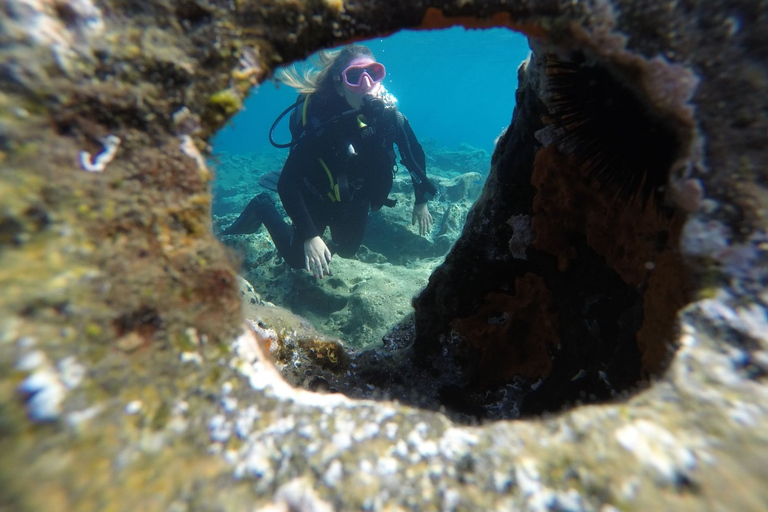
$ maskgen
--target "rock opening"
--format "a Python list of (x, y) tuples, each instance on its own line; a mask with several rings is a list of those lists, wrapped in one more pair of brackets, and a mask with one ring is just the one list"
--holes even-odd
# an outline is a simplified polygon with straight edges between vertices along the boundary
[[(0, 509), (29, 510), (108, 508), (138, 510), (408, 509), (483, 510), (671, 510), (686, 509), (762, 510), (768, 499), (765, 481), (766, 380), (768, 369), (766, 193), (768, 178), (765, 60), (768, 32), (760, 1), (739, 2), (489, 0), (453, 2), (296, 2), (204, 0), (121, 2), (8, 0), (1, 9), (0, 82), (0, 415)], [(319, 48), (408, 27), (432, 28), (458, 23), (513, 26), (539, 42), (533, 57), (522, 71), (514, 123), (499, 141), (490, 174), (453, 251), (415, 302), (415, 314), (391, 330), (378, 350), (353, 351), (315, 336), (300, 318), (260, 303), (238, 272), (210, 231), (210, 169), (204, 157), (210, 138), (237, 111), (250, 87), (264, 80), (274, 67)], [(662, 136), (641, 132), (637, 143), (616, 137), (607, 152), (644, 171), (643, 181), (609, 183), (589, 171), (589, 152), (556, 129), (569, 119), (546, 88), (555, 70), (564, 80), (587, 74), (603, 82), (597, 97), (585, 89), (586, 102), (625, 98)], [(695, 298), (686, 305), (677, 240), (694, 271)], [(575, 403), (622, 397), (655, 374), (663, 377), (625, 401), (561, 410)], [(556, 415), (463, 428), (461, 423), (522, 416), (560, 409)], [(659, 208), (657, 183), (669, 172), (665, 197), (680, 208)], [(630, 116), (604, 110), (618, 133)], [(264, 310), (245, 313), (258, 337), (244, 331), (240, 306)], [(272, 332), (292, 332), (273, 352)], [(285, 379), (266, 361), (272, 353)], [(599, 123), (579, 136), (605, 132)], [(396, 398), (400, 403), (347, 398)], [(548, 71), (550, 58), (566, 62)]]
[[(459, 421), (503, 419), (556, 411), (569, 406), (623, 398), (662, 374), (674, 351), (676, 312), (688, 302), (689, 284), (678, 246), (685, 213), (672, 202), (666, 188), (676, 164), (687, 159), (694, 132), (685, 118), (659, 106), (644, 61), (610, 61), (578, 51), (565, 56), (535, 41), (530, 58), (519, 69), (519, 85), (512, 123), (498, 142), (482, 193), (472, 208), (460, 237), (421, 293), (414, 298), (415, 315), (407, 316), (385, 336), (383, 345), (346, 350), (349, 358), (330, 364), (317, 349), (318, 343), (343, 351), (342, 347), (315, 334), (289, 339), (276, 333), (261, 332), (271, 338), (284, 374), (295, 385), (363, 398), (386, 398), (443, 411)], [(316, 297), (329, 317), (339, 322), (352, 301)], [(342, 340), (364, 335), (372, 310), (357, 329), (342, 330)], [(369, 263), (390, 253), (374, 244), (363, 258)], [(350, 285), (339, 280), (334, 287)], [(457, 193), (447, 186), (444, 194)]]

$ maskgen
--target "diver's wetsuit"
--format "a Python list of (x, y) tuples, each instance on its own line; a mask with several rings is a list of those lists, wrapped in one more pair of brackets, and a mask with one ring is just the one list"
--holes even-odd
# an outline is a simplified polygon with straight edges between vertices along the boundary
[[(362, 241), (367, 223), (369, 209), (377, 210), (389, 202), (387, 198), (392, 186), (395, 157), (393, 143), (397, 142), (403, 162), (410, 170), (414, 164), (425, 170), (425, 155), (407, 120), (392, 107), (376, 115), (345, 117), (306, 135), (293, 147), (282, 170), (277, 187), (283, 206), (293, 222), (293, 228), (284, 222), (272, 205), (262, 218), (280, 255), (294, 268), (305, 267), (303, 241), (323, 234), (326, 227), (330, 227), (332, 240), (328, 246), (332, 253), (345, 257), (354, 256)], [(305, 114), (298, 107), (294, 113), (294, 123), (304, 118), (306, 126), (319, 126), (339, 113), (351, 110), (343, 97), (335, 96), (325, 101), (311, 96)], [(414, 181), (415, 202), (420, 205), (426, 201), (424, 188)]]

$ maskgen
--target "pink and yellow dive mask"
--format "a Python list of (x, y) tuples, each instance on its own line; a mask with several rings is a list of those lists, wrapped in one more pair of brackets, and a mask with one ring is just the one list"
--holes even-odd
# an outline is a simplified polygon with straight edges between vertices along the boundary
[(354, 64), (347, 67), (341, 74), (345, 87), (352, 92), (359, 93), (365, 93), (369, 92), (385, 77), (386, 73), (385, 67), (381, 63), (375, 62), (364, 64)]

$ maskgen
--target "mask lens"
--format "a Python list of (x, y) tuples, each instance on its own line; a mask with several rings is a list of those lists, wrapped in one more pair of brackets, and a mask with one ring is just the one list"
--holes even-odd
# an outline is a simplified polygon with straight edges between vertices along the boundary
[(349, 67), (345, 72), (347, 82), (353, 85), (358, 85), (365, 69), (360, 67)]
[(366, 67), (365, 69), (371, 78), (375, 82), (379, 82), (384, 78), (385, 74), (385, 69), (383, 65), (378, 63), (374, 63)]
[(346, 83), (351, 86), (359, 86), (363, 75), (367, 73), (372, 82), (376, 83), (382, 80), (386, 74), (384, 65), (377, 63), (373, 63), (366, 66), (351, 66), (344, 70), (342, 74)]

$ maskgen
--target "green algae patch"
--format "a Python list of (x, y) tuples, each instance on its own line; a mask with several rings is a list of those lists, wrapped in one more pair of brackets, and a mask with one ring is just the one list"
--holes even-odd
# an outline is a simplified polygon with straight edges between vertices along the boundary
[[(5, 379), (0, 387), (4, 399), (0, 408), (0, 445), (7, 456), (0, 465), (0, 490), (5, 501), (0, 502), (14, 510), (97, 510), (107, 502), (113, 510), (122, 510), (124, 504), (131, 503), (143, 510), (165, 510), (173, 500), (190, 501), (201, 507), (228, 510), (244, 509), (247, 484), (233, 481), (230, 467), (218, 456), (207, 452), (208, 438), (207, 429), (199, 423), (216, 412), (216, 403), (208, 398), (219, 393), (221, 381), (210, 382), (211, 366), (205, 368), (180, 360), (177, 351), (157, 348), (153, 350), (140, 350), (129, 356), (111, 350), (99, 361), (89, 362), (85, 383), (70, 392), (60, 421), (41, 425), (30, 425), (24, 416), (24, 403), (20, 400), (10, 400), (17, 379)], [(232, 379), (231, 371), (214, 362), (219, 375)], [(31, 481), (39, 492), (26, 493)], [(226, 498), (221, 495), (221, 484), (227, 487)], [(21, 466), (10, 467), (10, 462)]]
[[(4, 291), (0, 302), (5, 303), (7, 308), (31, 314), (38, 310), (50, 307), (56, 308), (76, 300), (82, 293), (80, 286), (84, 280), (94, 273), (94, 268), (76, 262), (69, 254), (77, 246), (63, 247), (59, 238), (50, 234), (43, 237), (36, 237), (24, 245), (23, 250), (9, 249), (0, 253), (0, 282)], [(18, 272), (21, 267), (24, 271)]]
[(238, 93), (231, 89), (225, 89), (212, 94), (209, 99), (209, 105), (217, 109), (225, 115), (225, 116), (230, 117), (240, 111), (242, 107), (242, 99)]

